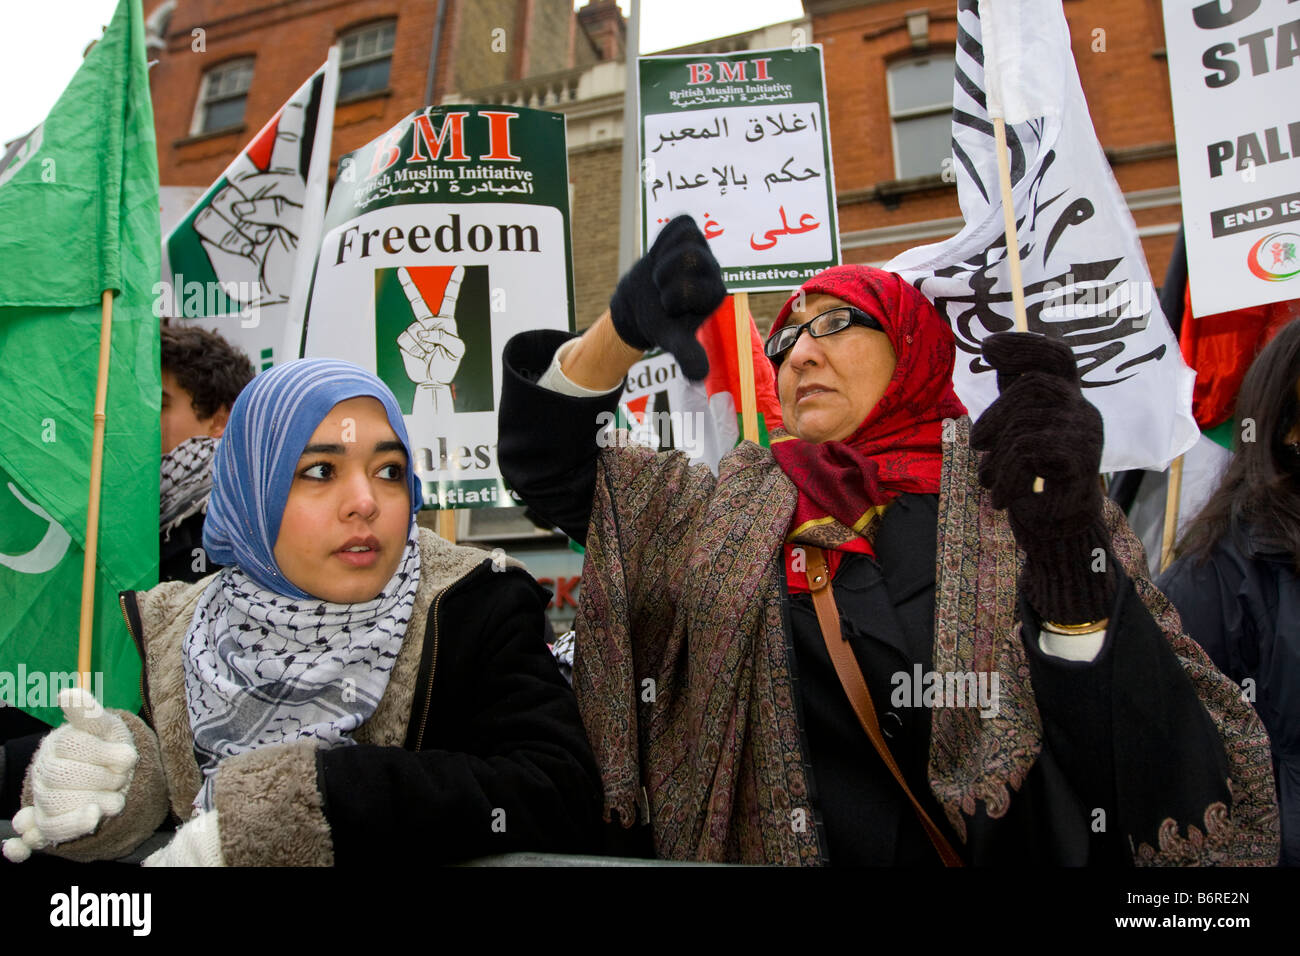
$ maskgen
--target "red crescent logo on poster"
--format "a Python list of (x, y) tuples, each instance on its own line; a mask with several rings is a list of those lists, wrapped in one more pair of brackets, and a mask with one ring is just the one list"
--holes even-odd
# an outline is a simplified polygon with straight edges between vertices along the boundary
[(1247, 266), (1255, 276), (1266, 281), (1282, 281), (1300, 275), (1300, 234), (1279, 232), (1264, 236), (1252, 246), (1247, 256)]

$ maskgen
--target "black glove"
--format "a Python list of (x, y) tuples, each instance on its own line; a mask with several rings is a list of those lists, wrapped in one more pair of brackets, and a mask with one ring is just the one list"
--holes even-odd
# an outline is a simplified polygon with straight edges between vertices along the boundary
[(645, 350), (658, 346), (672, 353), (689, 380), (701, 380), (708, 374), (708, 361), (703, 348), (695, 337), (696, 330), (711, 313), (717, 309), (726, 295), (719, 267), (704, 237), (690, 216), (683, 215), (672, 220), (659, 235), (651, 248), (621, 279), (609, 304), (615, 329), (622, 340), (632, 347)]
[[(979, 465), (979, 482), (991, 491), (994, 508), (1005, 508), (1018, 545), (1026, 552), (1026, 566), (1020, 584), (1022, 593), (1041, 618), (1063, 624), (1077, 624), (1109, 617), (1117, 580), (1104, 519), (1099, 470), (1104, 435), (1101, 414), (1083, 397), (1074, 356), (1065, 343), (1036, 334), (1005, 332), (986, 337), (982, 345), (984, 360), (996, 371), (1000, 397), (985, 411), (971, 431), (971, 448), (986, 452)], [(1035, 476), (1045, 479), (1042, 493), (1033, 493)]]

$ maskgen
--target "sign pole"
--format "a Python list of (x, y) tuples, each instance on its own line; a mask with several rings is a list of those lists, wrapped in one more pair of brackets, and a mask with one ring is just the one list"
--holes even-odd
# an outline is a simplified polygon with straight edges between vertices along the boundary
[(741, 404), (742, 440), (758, 443), (757, 409), (753, 355), (750, 332), (749, 296), (746, 291), (733, 294), (734, 318)]
[(632, 0), (627, 23), (624, 78), (622, 163), (619, 226), (618, 270), (620, 275), (626, 273), (635, 261), (639, 235), (638, 206), (639, 191), (639, 92), (637, 66), (639, 50), (640, 0)]
[(1007, 255), (1013, 298), (1015, 330), (1019, 332), (1027, 332), (1027, 322), (1013, 198), (1010, 176), (1004, 117), (998, 116), (993, 119), (1007, 250)]
[(456, 509), (443, 509), (439, 511), (439, 527), (438, 532), (440, 536), (449, 542), (454, 544), (457, 542), (456, 523)]
[(1172, 560), (1177, 528), (1181, 491), (1184, 456), (1180, 454), (1173, 462), (1169, 470), (1162, 542), (1160, 569), (1162, 573), (1168, 567)]

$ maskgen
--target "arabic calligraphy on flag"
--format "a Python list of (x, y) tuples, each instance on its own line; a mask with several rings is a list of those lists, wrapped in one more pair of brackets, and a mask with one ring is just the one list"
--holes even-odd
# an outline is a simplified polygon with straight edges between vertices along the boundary
[[(981, 341), (988, 335), (1013, 328), (1013, 305), (993, 130), (986, 99), (985, 61), (996, 61), (1004, 72), (1003, 101), (1008, 107), (1006, 134), (1029, 331), (1058, 338), (1073, 349), (1085, 395), (1103, 415), (1106, 432), (1101, 471), (1164, 467), (1195, 442), (1198, 432), (1190, 412), (1193, 376), (1180, 359), (1176, 343), (1161, 310), (1132, 217), (1095, 134), (1070, 47), (1068, 27), (1059, 2), (989, 7), (1004, 12), (996, 59), (983, 40), (988, 29), (972, 0), (959, 3), (953, 121), (953, 155), (964, 228), (945, 242), (908, 249), (885, 266), (915, 284), (951, 322), (958, 351), (953, 384), (974, 418), (997, 397), (996, 377), (981, 358)], [(1028, 119), (1010, 117), (1011, 104)]]

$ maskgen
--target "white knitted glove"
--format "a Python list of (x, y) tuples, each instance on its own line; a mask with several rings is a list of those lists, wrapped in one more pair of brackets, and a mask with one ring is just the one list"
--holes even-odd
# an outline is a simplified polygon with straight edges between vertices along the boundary
[(225, 866), (221, 853), (218, 811), (212, 810), (199, 813), (180, 828), (171, 842), (145, 859), (142, 865), (148, 867), (182, 867)]
[(122, 812), (138, 754), (130, 731), (121, 718), (105, 710), (90, 692), (80, 687), (60, 690), (59, 703), (67, 722), (49, 733), (34, 754), (31, 771), (33, 805), (23, 807), (11, 821), (19, 836), (5, 841), (3, 851), (9, 861), (22, 862), (35, 850), (91, 834), (103, 819)]

